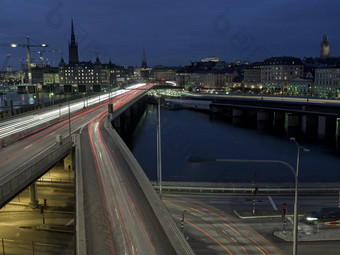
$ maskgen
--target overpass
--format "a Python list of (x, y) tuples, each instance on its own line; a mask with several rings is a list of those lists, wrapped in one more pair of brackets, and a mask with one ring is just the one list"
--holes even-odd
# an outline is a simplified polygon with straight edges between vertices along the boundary
[(237, 94), (223, 95), (191, 93), (184, 96), (184, 99), (205, 101), (209, 103), (209, 110), (215, 113), (219, 113), (232, 120), (234, 124), (246, 123), (251, 126), (258, 129), (268, 128), (272, 129), (285, 130), (289, 134), (293, 136), (300, 135), (317, 140), (325, 141), (340, 150), (340, 100), (333, 99), (306, 98), (257, 95), (235, 95)]
[[(192, 254), (193, 252), (162, 203), (141, 169), (117, 134), (113, 130), (102, 131), (106, 117), (108, 103), (113, 103), (117, 119), (131, 106), (144, 96), (150, 85), (140, 85), (138, 90), (134, 89), (119, 91), (110, 98), (108, 94), (91, 99), (92, 107), (82, 109), (83, 101), (70, 104), (70, 111), (75, 113), (66, 118), (67, 113), (60, 118), (56, 109), (43, 117), (33, 116), (25, 116), (24, 123), (19, 124), (14, 120), (1, 124), (2, 134), (7, 133), (0, 138), (5, 140), (7, 146), (1, 149), (0, 160), (1, 175), (0, 184), (0, 199), (2, 205), (21, 190), (44, 173), (51, 166), (67, 155), (75, 145), (77, 153), (77, 213), (77, 254), (90, 254), (101, 249), (115, 254), (126, 253), (161, 254)], [(95, 207), (97, 215), (105, 215), (97, 221), (93, 222), (91, 216)], [(105, 139), (114, 150), (109, 150), (98, 141)], [(90, 176), (95, 176), (106, 182), (100, 182), (95, 186)], [(33, 131), (32, 122), (39, 125), (45, 125), (37, 131)], [(98, 237), (102, 237), (106, 245), (99, 248)], [(119, 165), (123, 165), (124, 172), (113, 172)], [(32, 186), (33, 205), (37, 205), (33, 184)], [(123, 173), (125, 182), (121, 183), (122, 179), (112, 179)], [(62, 136), (61, 142), (56, 143), (55, 136)], [(98, 196), (86, 196), (97, 192), (103, 192)], [(82, 145), (78, 143), (91, 143), (91, 146)], [(96, 207), (92, 206), (97, 202), (102, 202)], [(102, 133), (106, 133), (105, 138), (100, 138)], [(113, 158), (120, 151), (118, 159)], [(96, 235), (103, 232), (104, 236)]]

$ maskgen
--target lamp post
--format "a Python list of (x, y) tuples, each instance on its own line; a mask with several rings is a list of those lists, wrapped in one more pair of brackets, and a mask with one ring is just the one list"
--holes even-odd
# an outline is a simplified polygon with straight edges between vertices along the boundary
[(297, 159), (295, 175), (295, 190), (294, 209), (294, 213), (293, 232), (293, 255), (297, 255), (297, 250), (298, 232), (298, 187), (298, 182), (299, 164), (300, 150), (307, 152), (311, 150), (305, 148), (302, 146), (300, 146), (294, 137), (291, 137), (290, 140), (291, 140), (296, 144), (297, 148)]
[(68, 106), (68, 114), (69, 130), (69, 137), (70, 155), (72, 151), (72, 144), (71, 129), (71, 120), (70, 107), (70, 103), (69, 94), (67, 98)]
[(161, 128), (160, 109), (160, 95), (157, 100), (158, 100), (158, 119), (157, 138), (157, 169), (159, 189), (160, 195), (161, 200), (162, 198), (162, 167), (161, 146)]
[(300, 148), (307, 152), (311, 150), (305, 148), (301, 146), (296, 142), (295, 138), (290, 138), (290, 140), (294, 141), (298, 147), (297, 160), (297, 166), (295, 170), (294, 167), (288, 163), (284, 161), (278, 160), (263, 160), (241, 159), (220, 159), (206, 158), (199, 156), (189, 156), (185, 159), (191, 163), (217, 162), (241, 163), (268, 163), (281, 164), (286, 166), (290, 169), (293, 174), (295, 178), (295, 191), (294, 208), (293, 231), (293, 255), (297, 255), (297, 240), (298, 218), (297, 214), (298, 200), (298, 195), (297, 197), (298, 189), (298, 179), (299, 157)]

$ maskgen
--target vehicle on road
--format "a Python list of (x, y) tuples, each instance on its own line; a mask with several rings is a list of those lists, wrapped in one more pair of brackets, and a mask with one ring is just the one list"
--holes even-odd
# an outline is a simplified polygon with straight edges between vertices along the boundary
[(335, 221), (340, 219), (340, 208), (323, 208), (318, 211), (313, 211), (305, 214), (304, 217), (305, 222), (313, 224), (312, 223), (331, 221)]

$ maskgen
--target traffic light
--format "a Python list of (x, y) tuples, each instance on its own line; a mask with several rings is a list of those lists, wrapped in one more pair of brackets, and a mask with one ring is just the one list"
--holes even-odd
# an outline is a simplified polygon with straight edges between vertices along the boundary
[(44, 206), (46, 209), (47, 205), (47, 199), (44, 199)]
[(286, 214), (287, 210), (286, 203), (283, 203), (283, 213)]

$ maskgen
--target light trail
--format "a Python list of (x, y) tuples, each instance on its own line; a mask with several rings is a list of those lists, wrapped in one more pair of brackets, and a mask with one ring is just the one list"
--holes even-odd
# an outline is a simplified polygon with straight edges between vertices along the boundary
[[(12, 120), (2, 122), (0, 126), (0, 139), (4, 139), (4, 138), (14, 134), (19, 133), (43, 124), (50, 123), (48, 122), (59, 118), (59, 108), (56, 108), (47, 112), (41, 113), (35, 113), (31, 115), (23, 117), (16, 118)], [(138, 89), (145, 87), (147, 85), (144, 83), (128, 86), (128, 90), (124, 89), (121, 89), (113, 92), (91, 97), (84, 101), (73, 103), (70, 100), (70, 110), (71, 114), (84, 108), (84, 102), (86, 102), (88, 106), (92, 106), (95, 104), (105, 101), (110, 98), (118, 96), (129, 92)], [(65, 117), (68, 113), (68, 105), (64, 105), (66, 106), (60, 107), (61, 115)]]

